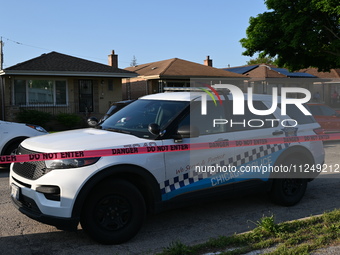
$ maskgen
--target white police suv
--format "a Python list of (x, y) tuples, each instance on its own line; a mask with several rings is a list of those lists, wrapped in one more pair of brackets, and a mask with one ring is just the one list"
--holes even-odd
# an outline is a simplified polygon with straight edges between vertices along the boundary
[[(18, 154), (28, 154), (64, 152), (65, 158), (11, 164), (10, 181), (14, 205), (27, 216), (43, 223), (53, 225), (60, 229), (76, 229), (79, 222), (84, 230), (94, 239), (101, 243), (114, 244), (125, 242), (137, 234), (147, 213), (153, 213), (191, 201), (214, 197), (223, 198), (223, 195), (237, 194), (241, 191), (263, 188), (274, 202), (287, 206), (297, 204), (304, 195), (308, 182), (316, 177), (318, 173), (307, 171), (316, 165), (324, 163), (324, 153), (322, 141), (299, 142), (295, 137), (315, 135), (321, 128), (310, 115), (305, 115), (301, 110), (302, 105), (286, 104), (288, 115), (282, 115), (280, 101), (277, 108), (272, 108), (272, 96), (253, 95), (252, 107), (248, 107), (247, 100), (241, 100), (236, 104), (233, 95), (211, 88), (192, 92), (182, 91), (154, 94), (142, 97), (108, 118), (95, 129), (84, 129), (63, 132), (27, 139), (19, 147)], [(112, 149), (112, 155), (78, 158), (79, 151), (105, 150)], [(268, 138), (285, 138), (284, 143), (268, 143)], [(265, 115), (254, 114), (253, 108), (264, 111)], [(244, 109), (243, 114), (233, 114), (236, 109)], [(235, 146), (229, 146), (233, 141), (238, 141)], [(138, 150), (146, 147), (146, 151)]]

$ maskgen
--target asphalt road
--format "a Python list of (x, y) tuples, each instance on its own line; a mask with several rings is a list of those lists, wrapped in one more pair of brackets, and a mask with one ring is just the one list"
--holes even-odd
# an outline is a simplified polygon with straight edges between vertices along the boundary
[[(147, 219), (146, 223), (140, 233), (133, 239), (127, 243), (120, 245), (100, 245), (89, 239), (79, 227), (77, 232), (66, 232), (57, 230), (53, 227), (38, 223), (28, 218), (17, 211), (11, 203), (7, 171), (0, 170), (0, 254), (42, 255), (47, 254), (56, 254), (60, 255), (75, 254), (151, 254), (162, 250), (173, 242), (178, 241), (187, 244), (194, 244), (202, 242), (212, 237), (217, 237), (221, 235), (230, 235), (247, 231), (255, 227), (255, 222), (264, 216), (270, 216), (274, 214), (277, 222), (299, 219), (313, 215), (317, 215), (336, 208), (340, 208), (340, 174), (329, 173), (323, 175), (309, 184), (305, 197), (299, 204), (293, 207), (283, 207), (271, 204), (265, 195), (259, 194), (234, 199), (228, 198), (217, 201), (165, 212)], [(326, 156), (326, 163), (330, 165), (340, 164), (340, 142), (329, 142), (325, 144)]]

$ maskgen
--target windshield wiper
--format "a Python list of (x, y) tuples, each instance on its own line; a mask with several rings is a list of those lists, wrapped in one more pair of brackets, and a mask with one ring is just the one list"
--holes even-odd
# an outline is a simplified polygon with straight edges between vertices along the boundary
[(131, 132), (124, 130), (111, 128), (107, 128), (104, 130), (115, 132), (129, 134), (131, 134)]

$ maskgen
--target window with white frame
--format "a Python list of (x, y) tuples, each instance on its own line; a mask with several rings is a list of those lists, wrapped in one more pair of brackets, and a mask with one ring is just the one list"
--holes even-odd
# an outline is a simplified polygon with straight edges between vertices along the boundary
[(23, 106), (34, 105), (67, 105), (67, 85), (66, 80), (48, 80), (38, 79), (34, 80), (18, 79), (14, 79), (14, 104)]

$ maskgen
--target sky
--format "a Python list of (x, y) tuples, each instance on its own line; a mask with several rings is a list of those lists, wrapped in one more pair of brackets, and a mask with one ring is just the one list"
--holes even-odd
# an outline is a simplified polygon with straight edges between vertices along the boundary
[(119, 69), (129, 67), (134, 56), (138, 64), (142, 64), (174, 58), (178, 58), (202, 64), (208, 55), (213, 61), (213, 66), (219, 68), (231, 67), (244, 65), (252, 58), (241, 55), (244, 50), (239, 41), (246, 36), (246, 30), (249, 24), (249, 18), (267, 11), (264, 0), (171, 0), (160, 1), (150, 0), (141, 1), (137, 0), (100, 0), (96, 1), (80, 0), (60, 0), (56, 1), (36, 0), (31, 1), (23, 0), (0, 0), (1, 14), (0, 36), (3, 42), (4, 68), (14, 65), (53, 51), (101, 63), (108, 64), (108, 56), (113, 49), (118, 56), (118, 63)]

